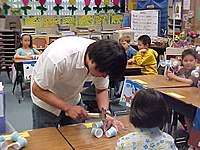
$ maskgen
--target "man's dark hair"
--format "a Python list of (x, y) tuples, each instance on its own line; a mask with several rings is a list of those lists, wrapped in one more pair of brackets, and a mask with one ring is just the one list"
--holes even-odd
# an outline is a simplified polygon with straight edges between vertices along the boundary
[(139, 37), (138, 40), (139, 41), (140, 41), (145, 45), (147, 45), (147, 43), (150, 48), (151, 42), (151, 38), (147, 35), (143, 35)]
[(185, 56), (190, 55), (194, 57), (194, 59), (198, 59), (197, 55), (197, 51), (196, 51), (192, 49), (187, 49), (183, 51), (182, 54), (182, 58), (183, 60)]
[(110, 79), (114, 80), (119, 79), (122, 75), (123, 77), (124, 73), (127, 63), (127, 58), (126, 53), (124, 48), (121, 44), (116, 41), (109, 39), (103, 39), (89, 45), (86, 52), (88, 55), (89, 59), (95, 62), (96, 64), (96, 69), (103, 73), (107, 73), (110, 77)]
[(146, 128), (163, 127), (163, 126), (166, 122), (168, 118), (168, 110), (166, 105), (164, 101), (164, 99), (162, 95), (156, 91), (152, 89), (144, 89), (146, 90), (141, 90), (137, 93), (136, 94), (133, 100), (131, 105), (131, 109), (129, 119), (132, 124), (137, 128)]

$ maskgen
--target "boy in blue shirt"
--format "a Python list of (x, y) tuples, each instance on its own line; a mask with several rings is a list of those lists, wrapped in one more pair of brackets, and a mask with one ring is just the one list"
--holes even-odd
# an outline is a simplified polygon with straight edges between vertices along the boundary
[(132, 57), (136, 55), (137, 51), (133, 48), (130, 46), (130, 40), (131, 42), (130, 36), (125, 35), (125, 36), (120, 37), (119, 40), (119, 41), (125, 49), (127, 54), (127, 59), (131, 59)]

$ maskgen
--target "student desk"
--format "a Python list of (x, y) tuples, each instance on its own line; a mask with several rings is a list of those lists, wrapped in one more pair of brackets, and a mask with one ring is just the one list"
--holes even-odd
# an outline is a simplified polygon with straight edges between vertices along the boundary
[[(167, 102), (168, 108), (169, 108), (175, 111), (173, 117), (172, 125), (173, 129), (177, 127), (178, 114), (181, 114), (189, 118), (193, 119), (196, 113), (196, 108), (200, 107), (200, 89), (199, 89), (196, 87), (184, 87), (180, 88), (165, 88), (155, 89), (163, 94), (166, 104)], [(184, 122), (183, 123), (184, 125)], [(173, 131), (172, 132), (173, 134)]]
[(29, 132), (30, 136), (30, 137), (25, 138), (27, 139), (27, 146), (22, 149), (25, 150), (72, 150), (71, 146), (68, 143), (62, 136), (59, 132), (55, 127), (50, 127), (48, 128), (44, 128), (33, 130)]
[(141, 74), (141, 69), (144, 67), (140, 66), (139, 66), (135, 64), (127, 64), (125, 72), (125, 76), (137, 75), (141, 75), (142, 73)]
[(129, 79), (139, 83), (140, 84), (141, 84), (149, 88), (156, 88), (154, 89), (160, 88), (177, 87), (186, 87), (191, 85), (184, 83), (173, 80), (168, 80), (165, 76), (161, 75), (142, 75), (140, 76), (130, 76), (126, 77), (129, 78)]
[(133, 127), (131, 123), (129, 123), (129, 119), (127, 115), (124, 116), (117, 117), (117, 119), (121, 121), (124, 125), (126, 129), (121, 131), (117, 134), (117, 136), (111, 138), (107, 138), (104, 134), (101, 138), (98, 138), (94, 137), (91, 133), (91, 129), (93, 128), (85, 128), (87, 127), (83, 124), (80, 124), (68, 126), (64, 126), (57, 129), (63, 134), (63, 135), (75, 150), (86, 150), (90, 149), (103, 150), (109, 150), (114, 149), (118, 139), (123, 136), (133, 131), (134, 128)]
[[(196, 107), (200, 107), (200, 89), (196, 87), (185, 87), (181, 88), (164, 88), (156, 89), (156, 90), (161, 92), (176, 99), (181, 101), (187, 104), (188, 104), (192, 105)], [(176, 95), (177, 94), (179, 95)]]

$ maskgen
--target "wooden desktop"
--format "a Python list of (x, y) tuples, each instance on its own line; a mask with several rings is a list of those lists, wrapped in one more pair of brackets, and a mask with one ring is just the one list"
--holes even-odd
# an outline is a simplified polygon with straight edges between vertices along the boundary
[(72, 146), (74, 149), (79, 150), (83, 150), (95, 149), (97, 150), (102, 149), (100, 150), (114, 149), (118, 139), (123, 136), (133, 131), (134, 129), (131, 123), (129, 123), (129, 119), (127, 115), (124, 116), (121, 116), (116, 118), (122, 122), (123, 122), (124, 126), (125, 126), (125, 130), (120, 131), (117, 136), (111, 138), (107, 138), (104, 134), (101, 138), (98, 138), (94, 137), (91, 133), (91, 128), (85, 128), (87, 127), (83, 124), (80, 124), (68, 126), (65, 126), (58, 128), (61, 133), (67, 140)]
[[(188, 87), (191, 85), (189, 84), (180, 82), (173, 80), (168, 80), (165, 76), (161, 75), (142, 75), (140, 76), (128, 76), (127, 78), (145, 86), (149, 88), (156, 88), (154, 89), (160, 88), (177, 87)], [(141, 84), (140, 82), (141, 80)]]

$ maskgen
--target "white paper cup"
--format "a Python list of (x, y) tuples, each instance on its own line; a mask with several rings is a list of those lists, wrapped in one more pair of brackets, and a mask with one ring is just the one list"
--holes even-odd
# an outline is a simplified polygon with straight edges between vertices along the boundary
[(117, 131), (115, 127), (112, 126), (110, 129), (105, 132), (106, 137), (110, 137), (108, 138), (113, 137), (117, 135)]
[(103, 130), (100, 128), (92, 128), (91, 132), (92, 134), (93, 135), (98, 138), (102, 137), (103, 134)]
[(103, 126), (103, 122), (95, 122), (92, 124), (92, 128), (102, 128)]

